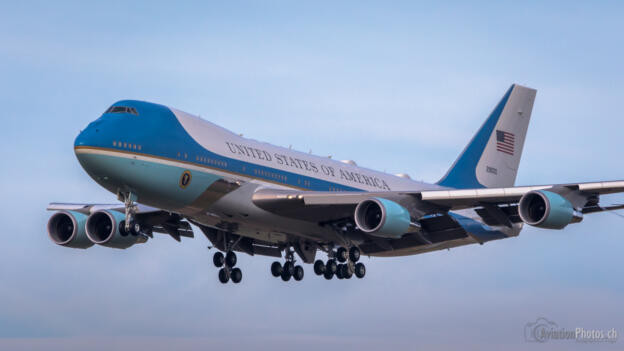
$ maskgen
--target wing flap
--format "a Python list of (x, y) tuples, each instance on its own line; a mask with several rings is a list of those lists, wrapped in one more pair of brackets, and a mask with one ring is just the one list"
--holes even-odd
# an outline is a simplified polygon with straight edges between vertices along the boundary
[(582, 210), (582, 214), (587, 214), (600, 212), (617, 210), (622, 209), (624, 209), (624, 204), (615, 204), (617, 205), (601, 206), (597, 205), (584, 207)]

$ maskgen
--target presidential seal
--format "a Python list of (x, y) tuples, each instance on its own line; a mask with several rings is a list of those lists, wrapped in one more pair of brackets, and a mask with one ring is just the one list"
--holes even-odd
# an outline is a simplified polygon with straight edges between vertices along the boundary
[(190, 183), (192, 178), (191, 172), (187, 170), (185, 170), (182, 174), (179, 181), (179, 186), (183, 189), (187, 187)]

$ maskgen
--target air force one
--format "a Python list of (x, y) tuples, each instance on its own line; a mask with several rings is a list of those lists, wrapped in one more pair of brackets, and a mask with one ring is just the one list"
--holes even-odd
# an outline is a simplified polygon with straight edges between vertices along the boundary
[[(274, 261), (270, 268), (272, 275), (286, 281), (304, 279), (304, 268), (296, 260), (313, 265), (314, 273), (327, 279), (364, 278), (367, 269), (360, 259), (361, 255), (386, 257), (410, 255), (518, 236), (524, 224), (541, 228), (559, 229), (581, 221), (586, 214), (624, 208), (623, 204), (601, 205), (599, 195), (624, 191), (624, 181), (518, 186), (514, 185), (537, 90), (517, 85), (512, 85), (446, 174), (435, 185), (419, 182), (404, 174), (392, 175), (357, 166), (354, 161), (337, 161), (245, 138), (193, 115), (162, 105), (140, 101), (126, 100), (115, 103), (78, 135), (73, 149), (84, 170), (99, 184), (117, 196), (119, 204), (83, 204), (51, 203), (47, 209), (55, 212), (46, 224), (49, 236), (57, 245), (85, 249), (95, 245), (123, 249), (146, 242), (156, 233), (168, 234), (176, 240), (194, 236), (192, 224), (201, 231), (218, 251), (212, 257), (222, 283), (242, 281), (242, 272), (237, 266), (236, 252), (282, 258), (284, 262)], [(319, 251), (327, 260), (317, 259)]]

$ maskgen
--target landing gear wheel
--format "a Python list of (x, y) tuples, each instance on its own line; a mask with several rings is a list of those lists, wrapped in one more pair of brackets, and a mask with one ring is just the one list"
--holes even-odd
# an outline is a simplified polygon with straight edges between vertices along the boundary
[(341, 247), (337, 249), (336, 253), (336, 257), (338, 260), (338, 261), (342, 263), (346, 261), (347, 259), (347, 249), (343, 247)]
[(237, 284), (241, 282), (242, 278), (242, 271), (238, 268), (233, 268), (230, 274), (232, 282)]
[(233, 267), (235, 266), (237, 262), (237, 258), (235, 253), (232, 251), (228, 251), (225, 258), (225, 264), (229, 267)]
[(295, 268), (293, 263), (289, 261), (288, 261), (286, 262), (285, 262), (283, 267), (283, 271), (288, 273), (289, 277), (290, 276), (294, 275)]
[(339, 279), (344, 279), (344, 275), (343, 274), (345, 265), (343, 264), (339, 264), (337, 268), (336, 277)]
[(360, 252), (359, 248), (358, 248), (354, 246), (349, 249), (349, 259), (353, 262), (355, 263), (356, 262), (360, 259), (361, 252)]
[(327, 272), (331, 273), (331, 275), (335, 274), (337, 270), (337, 265), (336, 261), (332, 259), (333, 260), (328, 260), (326, 264), (326, 274)]
[(284, 281), (289, 281), (292, 275), (288, 269), (286, 269), (286, 263), (285, 265), (281, 275), (281, 279)]
[(137, 222), (131, 222), (130, 230), (130, 234), (134, 235), (135, 236), (139, 235), (141, 232), (141, 227), (139, 223)]
[(221, 268), (218, 273), (219, 281), (224, 284), (228, 282), (230, 277), (226, 269), (227, 268)]
[(353, 275), (353, 271), (351, 267), (348, 265), (346, 265), (343, 273), (343, 277), (346, 279), (350, 279)]
[(271, 272), (274, 277), (278, 277), (281, 276), (283, 270), (282, 266), (280, 262), (275, 261), (275, 262), (272, 263), (271, 268)]
[(315, 274), (319, 276), (324, 274), (322, 273), (324, 273), (326, 269), (325, 264), (320, 260), (316, 260), (314, 264), (314, 270)]
[(214, 265), (218, 268), (223, 266), (225, 261), (225, 258), (222, 252), (215, 252), (214, 256), (213, 257), (213, 261)]
[(364, 277), (366, 273), (366, 269), (364, 264), (362, 263), (357, 263), (355, 266), (355, 274), (358, 278), (362, 278)]
[(298, 265), (296, 267), (295, 265), (293, 277), (296, 281), (300, 281), (303, 279), (304, 275), (304, 270), (302, 266)]
[(324, 275), (324, 278), (328, 280), (331, 280), (334, 274), (329, 270), (326, 270), (323, 275)]
[(122, 220), (119, 224), (119, 231), (121, 236), (124, 237), (128, 236), (129, 234), (129, 233), (125, 228), (125, 220)]

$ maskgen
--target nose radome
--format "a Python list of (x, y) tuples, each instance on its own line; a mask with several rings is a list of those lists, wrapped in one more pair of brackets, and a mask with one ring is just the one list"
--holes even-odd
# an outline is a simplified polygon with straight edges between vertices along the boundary
[(100, 131), (99, 127), (101, 123), (100, 119), (90, 123), (85, 129), (81, 130), (76, 138), (74, 143), (74, 147), (84, 146), (88, 146), (94, 142), (95, 138)]
[(75, 139), (74, 144), (74, 148), (75, 148), (88, 145), (87, 144), (87, 140), (84, 129), (83, 131), (82, 129)]

